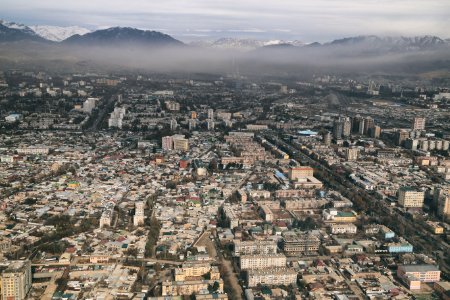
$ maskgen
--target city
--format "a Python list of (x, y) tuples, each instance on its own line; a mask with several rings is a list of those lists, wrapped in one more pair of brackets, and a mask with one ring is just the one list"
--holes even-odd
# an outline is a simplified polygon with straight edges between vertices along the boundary
[(199, 0), (140, 1), (136, 0), (58, 1), (3, 0), (0, 9), (0, 300), (146, 300), (245, 300), (427, 300), (450, 299), (450, 36), (450, 4), (443, 1), (377, 1), (321, 0), (313, 1), (233, 0), (222, 3)]

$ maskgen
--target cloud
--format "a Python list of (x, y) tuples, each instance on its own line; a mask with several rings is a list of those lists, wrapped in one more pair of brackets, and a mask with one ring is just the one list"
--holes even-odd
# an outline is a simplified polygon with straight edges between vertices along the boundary
[(43, 0), (39, 1), (19, 0), (2, 0), (2, 9), (0, 17), (29, 24), (70, 25), (86, 26), (92, 29), (108, 26), (129, 26), (141, 28), (163, 28), (175, 35), (186, 34), (186, 28), (199, 32), (209, 32), (209, 36), (220, 34), (227, 34), (233, 36), (277, 38), (302, 38), (308, 41), (324, 41), (338, 37), (364, 34), (403, 35), (434, 34), (445, 38), (450, 37), (450, 1), (436, 0), (313, 0), (229, 0), (225, 1), (213, 0), (167, 0), (163, 1), (141, 0), (64, 0)]

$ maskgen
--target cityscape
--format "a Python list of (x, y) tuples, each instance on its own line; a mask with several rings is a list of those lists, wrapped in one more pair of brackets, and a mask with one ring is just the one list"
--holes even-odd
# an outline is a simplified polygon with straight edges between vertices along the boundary
[(245, 36), (210, 40), (182, 41), (165, 33), (128, 27), (117, 27), (92, 29), (77, 23), (70, 27), (0, 21), (0, 300), (148, 299), (159, 300), (208, 299), (315, 299), (319, 300), (450, 299), (450, 40), (430, 35), (399, 38), (369, 35), (334, 39), (330, 42), (306, 43), (287, 35), (283, 40)]

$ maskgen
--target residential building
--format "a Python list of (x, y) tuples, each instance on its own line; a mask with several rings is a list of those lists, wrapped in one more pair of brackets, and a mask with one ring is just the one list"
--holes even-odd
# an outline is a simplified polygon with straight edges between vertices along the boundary
[(254, 240), (248, 241), (234, 240), (234, 250), (233, 252), (234, 256), (246, 255), (261, 254), (277, 254), (277, 245), (276, 241), (272, 240)]
[(274, 267), (286, 267), (286, 256), (282, 254), (270, 254), (266, 255), (240, 255), (240, 266), (242, 270), (255, 269), (269, 268)]
[(419, 208), (423, 207), (424, 199), (424, 193), (425, 192), (416, 190), (410, 187), (401, 187), (398, 192), (398, 204), (403, 207), (406, 208)]
[(11, 261), (7, 268), (3, 271), (0, 278), (1, 280), (1, 291), (2, 299), (9, 300), (20, 300), (25, 299), (31, 287), (32, 276), (31, 273), (31, 262), (27, 260), (25, 261)]
[(269, 268), (271, 269), (249, 270), (247, 272), (247, 282), (249, 287), (255, 287), (260, 284), (263, 285), (284, 285), (286, 286), (291, 284), (295, 284), (297, 281), (297, 273), (295, 270), (286, 268)]
[(320, 244), (320, 239), (316, 236), (310, 233), (298, 231), (287, 231), (282, 233), (282, 245), (284, 253), (289, 256), (303, 254), (310, 254), (315, 253), (319, 250)]
[(425, 130), (425, 127), (426, 119), (422, 117), (415, 117), (413, 121), (412, 128), (414, 130)]

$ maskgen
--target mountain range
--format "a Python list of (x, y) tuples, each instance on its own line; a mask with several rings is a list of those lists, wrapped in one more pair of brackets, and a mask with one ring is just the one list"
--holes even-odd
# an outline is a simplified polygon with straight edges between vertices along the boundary
[[(267, 51), (280, 50), (296, 51), (300, 49), (308, 51), (311, 47), (316, 50), (333, 49), (332, 51), (351, 50), (348, 54), (362, 53), (369, 54), (422, 51), (450, 46), (450, 42), (435, 36), (398, 37), (381, 37), (373, 35), (364, 35), (339, 39), (326, 43), (305, 43), (296, 40), (290, 41), (225, 38), (209, 41), (204, 40), (192, 42), (186, 46), (197, 48), (208, 48), (229, 50), (250, 51), (257, 50), (261, 52)], [(164, 33), (127, 27), (115, 27), (93, 31), (78, 26), (64, 27), (40, 25), (32, 26), (0, 20), (0, 43), (19, 41), (54, 42), (70, 45), (89, 46), (124, 45), (181, 46), (186, 44)]]
[(300, 74), (319, 72), (376, 72), (394, 74), (417, 74), (434, 71), (440, 74), (450, 71), (450, 41), (434, 36), (394, 37), (383, 37), (372, 35), (367, 35), (338, 39), (325, 43), (304, 43), (299, 41), (222, 38), (217, 40), (193, 42), (186, 44), (164, 33), (127, 27), (115, 27), (93, 31), (78, 27), (28, 26), (12, 22), (0, 21), (0, 66), (5, 67), (16, 68), (33, 66), (60, 69), (95, 70), (103, 68), (108, 69), (137, 69), (166, 71), (231, 72), (238, 64), (240, 72), (252, 74)]

